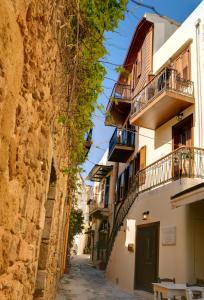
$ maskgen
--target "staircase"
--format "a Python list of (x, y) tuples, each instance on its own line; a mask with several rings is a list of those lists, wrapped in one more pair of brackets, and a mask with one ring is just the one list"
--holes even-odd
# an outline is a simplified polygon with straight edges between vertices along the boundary
[(123, 224), (123, 222), (134, 202), (137, 198), (139, 194), (165, 184), (170, 181), (181, 180), (181, 178), (185, 178), (204, 179), (204, 149), (194, 147), (190, 147), (182, 146), (153, 163), (148, 166), (142, 170), (138, 171), (134, 177), (126, 197), (124, 201), (120, 205), (116, 214), (114, 221), (113, 227), (108, 241), (106, 255), (106, 267), (111, 254), (117, 234)]
[(117, 234), (123, 224), (123, 222), (130, 209), (137, 197), (139, 192), (138, 187), (138, 186), (136, 183), (136, 181), (134, 181), (124, 201), (123, 201), (118, 209), (118, 210), (115, 217), (113, 226), (108, 242), (106, 254), (106, 267), (107, 265), (109, 260), (114, 244)]

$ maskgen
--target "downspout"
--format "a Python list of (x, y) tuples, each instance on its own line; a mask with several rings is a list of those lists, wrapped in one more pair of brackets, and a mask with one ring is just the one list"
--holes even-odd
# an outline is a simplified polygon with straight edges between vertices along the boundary
[(204, 135), (203, 128), (203, 117), (202, 106), (203, 108), (202, 100), (201, 81), (201, 58), (200, 35), (200, 26), (201, 20), (200, 18), (196, 21), (195, 25), (196, 33), (196, 57), (197, 75), (197, 109), (198, 125), (198, 129), (199, 147), (202, 148), (203, 148), (203, 133)]

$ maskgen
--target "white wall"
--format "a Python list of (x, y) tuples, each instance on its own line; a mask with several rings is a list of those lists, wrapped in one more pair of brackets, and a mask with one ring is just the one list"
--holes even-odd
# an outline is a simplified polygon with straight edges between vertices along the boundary
[(151, 14), (147, 13), (149, 14), (145, 14), (146, 19), (151, 22), (154, 23), (154, 27), (153, 44), (153, 52), (154, 54), (175, 31), (179, 26), (179, 23), (166, 17), (161, 17), (155, 14)]

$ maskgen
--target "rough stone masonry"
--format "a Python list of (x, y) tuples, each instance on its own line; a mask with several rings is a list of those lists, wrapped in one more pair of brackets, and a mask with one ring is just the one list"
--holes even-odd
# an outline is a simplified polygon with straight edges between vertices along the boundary
[(66, 201), (66, 193), (67, 177), (61, 171), (66, 164), (66, 130), (56, 122), (57, 113), (66, 106), (66, 100), (60, 88), (63, 84), (57, 37), (57, 20), (59, 11), (57, 5), (59, 1), (49, 0), (0, 0), (0, 7), (0, 300), (54, 299), (57, 280), (63, 270), (66, 252), (66, 241), (68, 223), (69, 207)]

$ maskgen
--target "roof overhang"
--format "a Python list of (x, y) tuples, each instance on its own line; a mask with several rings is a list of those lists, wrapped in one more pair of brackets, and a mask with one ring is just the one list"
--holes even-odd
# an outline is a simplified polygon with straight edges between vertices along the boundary
[(87, 178), (87, 179), (92, 181), (99, 182), (105, 177), (106, 177), (111, 170), (112, 170), (113, 166), (102, 165), (96, 164), (92, 169), (89, 174)]
[(171, 203), (173, 208), (176, 208), (181, 206), (186, 205), (197, 202), (203, 200), (204, 200), (204, 182), (201, 183), (184, 190), (181, 192), (176, 194), (171, 197)]

